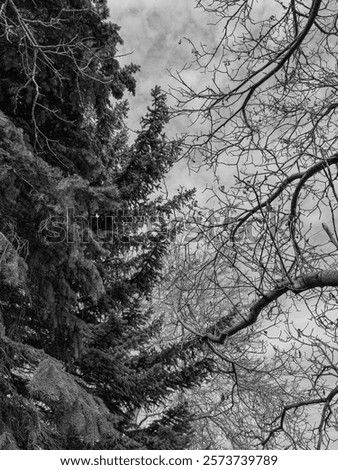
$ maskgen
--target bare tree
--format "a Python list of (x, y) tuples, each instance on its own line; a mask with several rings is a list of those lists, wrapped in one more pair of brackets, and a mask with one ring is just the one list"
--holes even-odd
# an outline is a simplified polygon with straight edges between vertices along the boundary
[[(242, 350), (251, 346), (251, 355), (242, 353), (248, 373), (241, 385), (235, 384), (243, 421), (228, 424), (238, 431), (238, 439), (232, 441), (235, 446), (249, 447), (318, 449), (334, 447), (337, 436), (338, 390), (337, 343), (338, 231), (336, 217), (338, 204), (337, 187), (338, 141), (336, 110), (338, 106), (338, 7), (334, 0), (277, 0), (271, 1), (199, 0), (196, 5), (214, 18), (213, 27), (220, 40), (210, 48), (203, 43), (193, 44), (194, 62), (176, 74), (177, 86), (170, 91), (177, 100), (176, 113), (188, 116), (193, 124), (186, 138), (187, 157), (201, 156), (201, 165), (213, 166), (216, 184), (210, 189), (223, 223), (214, 224), (217, 233), (209, 237), (208, 257), (199, 269), (207, 277), (210, 270), (225, 276), (222, 264), (227, 264), (231, 273), (227, 286), (241, 291), (236, 313), (231, 322), (216, 328), (209, 324), (192, 325), (194, 310), (190, 309), (190, 318), (182, 321), (188, 331), (192, 332), (226, 364), (236, 364), (238, 360), (233, 347), (237, 340)], [(214, 326), (220, 323), (214, 316), (227, 317), (232, 308), (228, 301), (219, 303), (225, 289), (213, 278), (217, 292), (209, 308)], [(250, 385), (244, 382), (255, 373), (265, 381), (260, 394), (249, 399)], [(202, 79), (189, 83), (193, 69)], [(187, 307), (178, 306), (178, 311), (188, 316)], [(223, 405), (236, 406), (231, 396)], [(204, 303), (198, 307), (209, 317)], [(269, 360), (256, 362), (264, 353)], [(263, 349), (257, 348), (257, 341), (261, 341)]]
[[(192, 444), (195, 449), (222, 449), (226, 448), (247, 449), (255, 447), (265, 438), (264, 429), (268, 429), (272, 419), (277, 417), (287, 399), (294, 401), (299, 397), (299, 380), (294, 380), (287, 386), (289, 374), (285, 369), (285, 361), (273, 356), (274, 349), (267, 344), (266, 336), (271, 328), (258, 321), (255, 329), (244, 331), (227, 339), (222, 345), (215, 345), (212, 341), (206, 340), (205, 335), (216, 335), (240, 320), (249, 293), (245, 282), (231, 263), (231, 257), (223, 256), (210, 260), (209, 251), (217, 243), (214, 229), (208, 230), (207, 219), (199, 219), (199, 227), (196, 222), (193, 232), (191, 221), (182, 237), (168, 256), (163, 280), (153, 300), (155, 311), (165, 318), (166, 327), (162, 331), (159, 339), (162, 347), (181, 337), (184, 345), (191, 344), (191, 348), (201, 357), (197, 359), (210, 359), (213, 363), (211, 373), (200, 386), (177, 396), (176, 401), (188, 403), (190, 411), (194, 418), (194, 437)], [(295, 365), (290, 366), (296, 371)]]

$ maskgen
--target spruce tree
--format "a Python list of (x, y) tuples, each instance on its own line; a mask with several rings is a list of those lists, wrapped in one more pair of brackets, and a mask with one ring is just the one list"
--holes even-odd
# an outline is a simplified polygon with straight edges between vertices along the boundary
[[(158, 86), (153, 90), (151, 105), (134, 142), (130, 144), (124, 123), (129, 105), (122, 99), (125, 92), (135, 93), (135, 65), (121, 67), (115, 55), (121, 40), (118, 26), (109, 22), (106, 1), (93, 3), (89, 0), (6, 0), (0, 2), (0, 362), (0, 449), (180, 449), (189, 445), (189, 414), (185, 403), (174, 404), (173, 393), (198, 385), (212, 366), (191, 342), (173, 341), (163, 348), (156, 339), (166, 320), (153, 311), (151, 304), (152, 290), (161, 277), (161, 262), (170, 245), (173, 231), (168, 230), (167, 221), (173, 211), (189, 200), (191, 193), (184, 191), (168, 202), (151, 196), (179, 155), (179, 143), (166, 140), (163, 129), (169, 118), (164, 96)], [(150, 410), (155, 416), (151, 419), (145, 419)]]

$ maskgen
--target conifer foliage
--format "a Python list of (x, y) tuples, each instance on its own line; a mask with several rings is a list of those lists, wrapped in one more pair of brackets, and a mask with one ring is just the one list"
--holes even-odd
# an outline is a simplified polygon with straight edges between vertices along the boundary
[[(161, 261), (170, 244), (170, 235), (165, 224), (170, 213), (189, 199), (190, 193), (182, 193), (169, 202), (149, 198), (179, 155), (179, 143), (166, 140), (163, 130), (168, 118), (164, 95), (158, 87), (152, 91), (152, 101), (134, 143), (129, 144), (124, 124), (128, 109), (127, 103), (121, 99), (126, 91), (135, 93), (135, 65), (121, 67), (116, 57), (117, 48), (121, 41), (117, 26), (109, 22), (106, 1), (93, 3), (89, 0), (1, 0), (0, 5), (0, 383), (0, 449), (166, 449), (187, 447), (189, 440), (189, 415), (185, 402), (174, 406), (173, 393), (196, 386), (210, 370), (211, 364), (190, 344), (170, 342), (164, 349), (156, 339), (165, 321), (151, 309), (151, 293), (161, 274)], [(146, 418), (150, 410), (154, 416)]]

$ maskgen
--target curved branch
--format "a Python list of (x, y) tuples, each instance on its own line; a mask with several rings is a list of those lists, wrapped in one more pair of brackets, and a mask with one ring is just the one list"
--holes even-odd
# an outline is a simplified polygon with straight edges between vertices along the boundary
[(315, 288), (332, 286), (333, 287), (338, 287), (338, 271), (326, 270), (306, 274), (297, 277), (291, 280), (288, 279), (283, 281), (274, 289), (266, 293), (258, 300), (250, 306), (248, 316), (229, 329), (225, 330), (218, 335), (213, 335), (209, 333), (206, 334), (201, 338), (205, 341), (222, 344), (230, 337), (254, 324), (257, 320), (262, 310), (280, 297), (288, 292), (292, 292), (296, 294)]
[(246, 215), (241, 218), (232, 231), (230, 237), (230, 241), (234, 242), (234, 238), (239, 228), (254, 214), (263, 208), (267, 206), (277, 198), (284, 190), (289, 184), (298, 179), (302, 178), (305, 172), (300, 172), (302, 173), (297, 173), (293, 174), (286, 178), (274, 192), (262, 203), (257, 205), (249, 211), (248, 211)]
[[(315, 399), (311, 399), (290, 404), (285, 406), (280, 416), (280, 421), (279, 425), (272, 429), (264, 441), (262, 441), (263, 448), (276, 433), (284, 430), (284, 422), (286, 417), (286, 413), (291, 410), (295, 410), (301, 407), (319, 404), (324, 404), (323, 413), (324, 413), (332, 400), (338, 393), (338, 387), (336, 387), (325, 397)], [(319, 432), (321, 436), (322, 429), (324, 424), (322, 418), (319, 428)], [(319, 439), (317, 450), (321, 449), (320, 448), (321, 439)]]
[(265, 201), (260, 204), (258, 204), (250, 210), (241, 218), (233, 229), (230, 236), (230, 241), (234, 243), (236, 234), (239, 229), (250, 217), (263, 208), (267, 206), (279, 196), (289, 184), (296, 180), (300, 180), (296, 188), (291, 201), (290, 218), (289, 226), (291, 233), (291, 237), (294, 245), (298, 246), (295, 239), (294, 232), (292, 224), (296, 218), (296, 210), (299, 194), (306, 181), (315, 174), (322, 170), (326, 167), (338, 163), (338, 153), (329, 158), (321, 160), (302, 173), (295, 173), (286, 178), (279, 186)]
[(324, 169), (325, 167), (333, 165), (338, 163), (338, 152), (330, 158), (323, 160), (321, 160), (317, 163), (309, 168), (303, 175), (297, 185), (291, 201), (289, 221), (289, 227), (291, 239), (296, 252), (299, 256), (300, 252), (300, 248), (296, 240), (295, 231), (296, 210), (297, 208), (298, 199), (300, 192), (307, 181), (309, 179), (317, 173)]
[[(247, 122), (245, 111), (245, 109), (252, 96), (256, 90), (258, 88), (275, 75), (292, 56), (297, 49), (298, 49), (310, 30), (316, 19), (322, 2), (322, 0), (313, 0), (310, 10), (308, 21), (303, 29), (283, 52), (286, 51), (285, 55), (282, 58), (274, 67), (272, 70), (251, 86), (249, 87), (247, 96), (246, 96), (240, 109), (243, 113), (246, 124), (250, 127)], [(253, 74), (234, 90), (228, 94), (230, 95), (237, 91), (241, 88), (260, 71), (257, 71)], [(214, 130), (213, 134), (216, 134), (221, 128), (225, 126), (228, 120), (226, 122), (221, 124)], [(272, 63), (270, 63), (263, 67), (264, 68)]]

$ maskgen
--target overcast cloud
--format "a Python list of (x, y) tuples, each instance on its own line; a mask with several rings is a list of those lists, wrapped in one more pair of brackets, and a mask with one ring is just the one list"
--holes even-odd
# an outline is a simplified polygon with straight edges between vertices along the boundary
[(133, 104), (137, 103), (137, 114), (141, 113), (141, 108), (145, 109), (145, 105), (151, 89), (157, 84), (167, 89), (170, 81), (167, 70), (173, 70), (180, 69), (193, 58), (190, 45), (182, 39), (186, 37), (199, 40), (203, 35), (204, 39), (210, 33), (207, 27), (207, 16), (198, 9), (194, 8), (195, 0), (123, 0), (123, 2), (116, 0), (109, 0), (111, 20), (121, 26), (121, 35), (125, 43), (121, 49), (122, 53), (132, 52), (132, 54), (124, 59), (126, 63), (133, 61), (141, 66), (141, 71), (138, 75), (137, 86), (137, 96)]
[[(120, 59), (121, 63), (135, 63), (141, 66), (141, 70), (137, 75), (137, 91), (135, 97), (129, 97), (131, 111), (129, 122), (130, 127), (134, 129), (138, 128), (139, 119), (146, 111), (151, 90), (155, 85), (159, 85), (165, 90), (175, 83), (169, 76), (168, 69), (174, 72), (181, 69), (193, 60), (192, 47), (183, 37), (189, 38), (198, 44), (203, 37), (203, 42), (210, 44), (214, 41), (215, 30), (208, 26), (209, 17), (199, 9), (195, 8), (195, 0), (122, 0), (109, 0), (111, 21), (121, 26), (120, 33), (125, 45), (119, 49), (120, 54), (132, 53)], [(214, 182), (212, 173), (190, 173), (185, 162), (179, 162), (167, 177), (166, 182), (170, 191), (174, 192), (179, 185), (189, 188), (198, 187), (199, 199), (204, 202), (207, 198), (207, 193), (202, 194), (206, 184), (210, 185)], [(182, 121), (172, 121), (166, 132), (170, 135), (178, 135), (185, 131)], [(199, 80), (199, 75), (196, 71), (191, 78), (195, 80)]]

